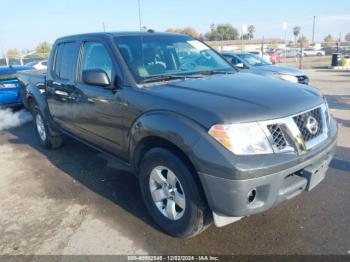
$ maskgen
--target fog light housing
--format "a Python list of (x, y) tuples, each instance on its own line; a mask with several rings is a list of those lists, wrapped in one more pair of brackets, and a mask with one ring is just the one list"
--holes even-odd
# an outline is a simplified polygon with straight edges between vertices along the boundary
[(255, 188), (251, 190), (248, 194), (247, 199), (249, 204), (252, 204), (250, 203), (254, 202), (255, 199), (257, 194), (257, 190)]

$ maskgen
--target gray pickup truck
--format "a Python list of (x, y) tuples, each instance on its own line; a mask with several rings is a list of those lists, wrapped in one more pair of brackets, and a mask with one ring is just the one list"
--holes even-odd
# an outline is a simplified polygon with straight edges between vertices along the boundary
[(188, 238), (201, 232), (214, 221), (216, 226), (223, 226), (248, 216), (264, 211), (315, 187), (324, 179), (336, 145), (337, 126), (330, 114), (326, 100), (318, 90), (307, 86), (246, 73), (239, 73), (219, 54), (205, 44), (186, 35), (150, 32), (122, 32), (118, 33), (100, 33), (71, 36), (58, 39), (53, 46), (49, 60), (47, 72), (22, 72), (18, 74), (24, 104), (33, 114), (36, 133), (41, 144), (50, 149), (60, 147), (63, 134), (71, 136), (97, 149), (114, 156), (127, 165), (138, 178), (144, 202), (151, 216), (163, 231), (175, 237)]

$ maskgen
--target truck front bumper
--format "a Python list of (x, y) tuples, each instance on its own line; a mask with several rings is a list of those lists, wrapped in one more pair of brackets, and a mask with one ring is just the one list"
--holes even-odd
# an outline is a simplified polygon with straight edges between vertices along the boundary
[[(199, 172), (199, 175), (208, 203), (214, 214), (214, 221), (217, 226), (221, 226), (233, 222), (237, 219), (264, 211), (296, 196), (305, 191), (309, 191), (324, 179), (326, 172), (331, 161), (336, 147), (337, 128), (334, 126), (330, 137), (315, 149), (302, 156), (291, 155), (287, 155), (274, 162), (269, 155), (264, 159), (259, 156), (259, 161), (254, 168), (259, 167), (255, 172), (247, 166), (251, 160), (244, 164), (245, 170), (236, 171), (231, 172), (232, 179), (223, 176), (219, 177), (215, 173), (211, 174)], [(277, 154), (273, 159), (278, 159)], [(332, 125), (336, 125), (334, 121)]]

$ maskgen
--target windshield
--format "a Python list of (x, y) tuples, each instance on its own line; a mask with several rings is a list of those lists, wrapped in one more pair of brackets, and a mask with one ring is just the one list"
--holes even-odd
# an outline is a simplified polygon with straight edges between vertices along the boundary
[(247, 63), (252, 66), (258, 66), (267, 65), (271, 65), (271, 63), (260, 57), (256, 55), (252, 54), (248, 53), (250, 54), (238, 54), (239, 57)]
[(214, 51), (201, 42), (193, 39), (189, 36), (177, 35), (148, 35), (144, 36), (124, 36), (115, 38), (115, 42), (120, 52), (137, 82), (140, 83), (152, 78), (159, 76), (165, 76), (169, 75), (176, 76), (186, 76), (200, 74), (201, 72), (216, 71), (232, 71), (234, 70), (230, 64)]

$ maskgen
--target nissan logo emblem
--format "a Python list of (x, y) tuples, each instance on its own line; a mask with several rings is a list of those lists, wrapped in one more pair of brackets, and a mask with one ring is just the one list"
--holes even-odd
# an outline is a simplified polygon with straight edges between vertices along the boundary
[(314, 117), (310, 116), (309, 116), (306, 121), (306, 127), (310, 134), (314, 135), (318, 132), (319, 128), (318, 122), (317, 121)]

